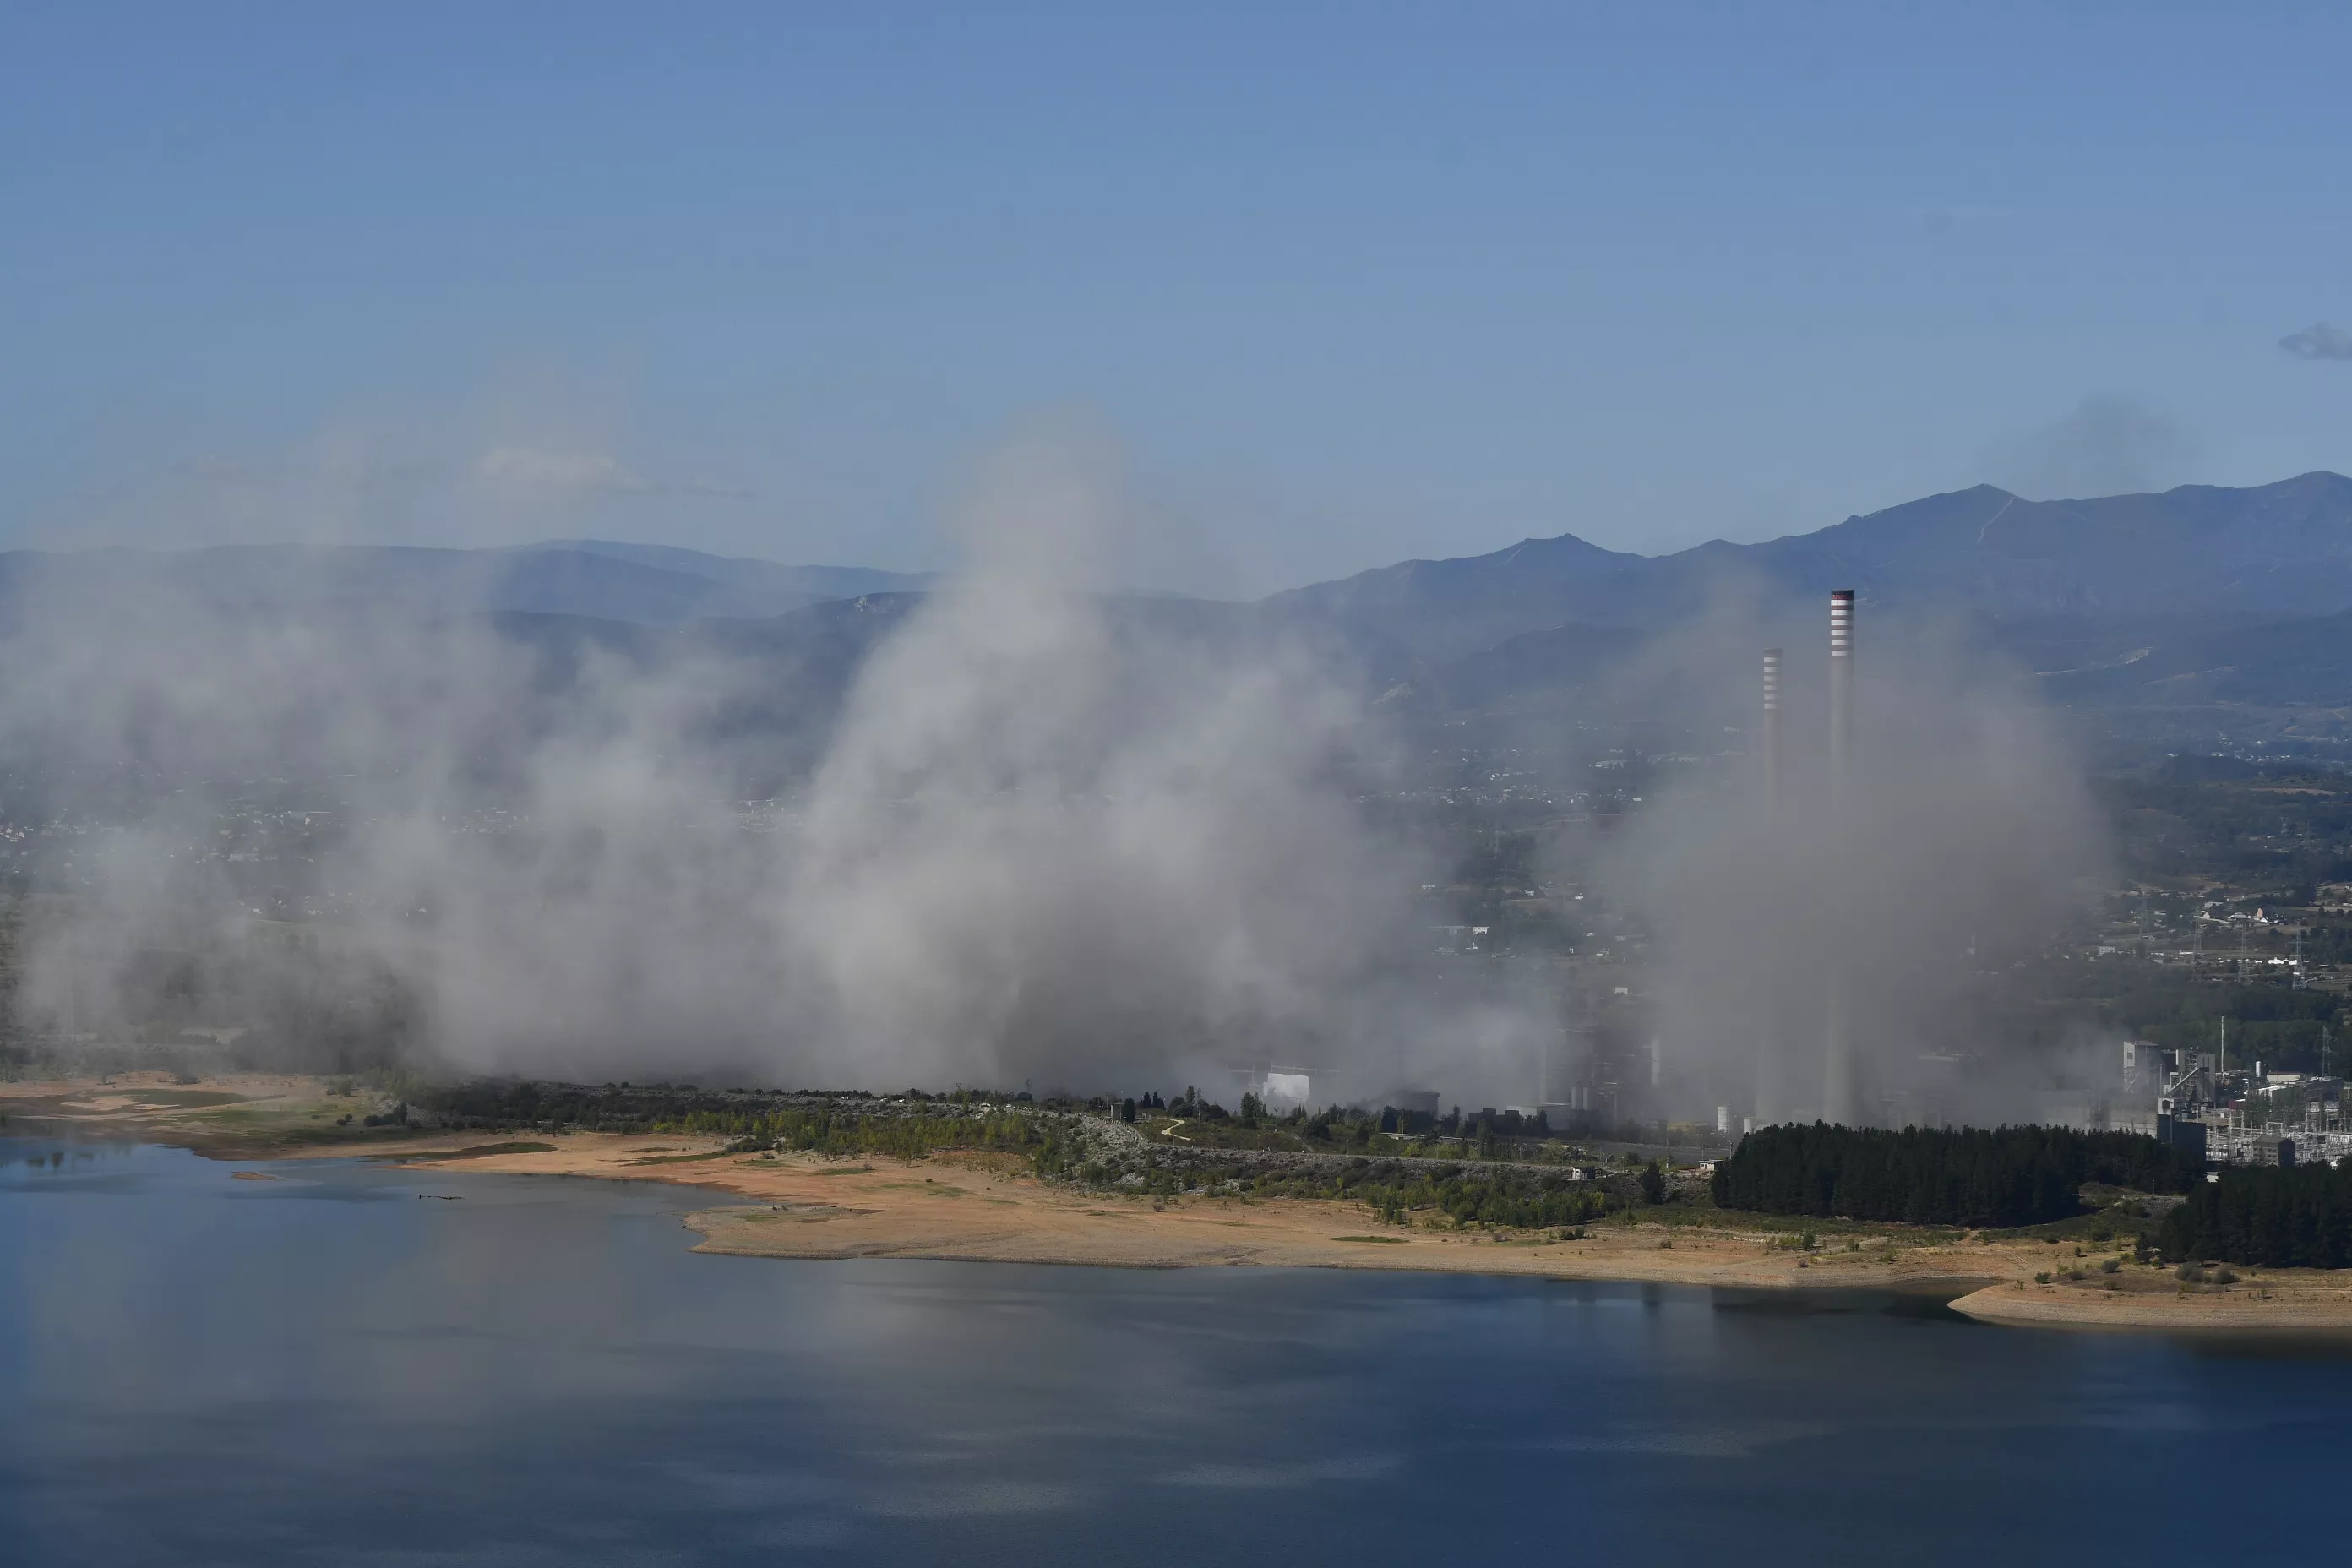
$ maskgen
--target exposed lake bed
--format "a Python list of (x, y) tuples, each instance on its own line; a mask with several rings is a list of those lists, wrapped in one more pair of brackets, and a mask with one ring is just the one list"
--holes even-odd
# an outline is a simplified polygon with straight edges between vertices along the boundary
[[(968, 1146), (908, 1157), (746, 1150), (733, 1138), (707, 1132), (431, 1130), (372, 1115), (358, 1123), (353, 1099), (329, 1079), (255, 1073), (179, 1084), (158, 1073), (123, 1073), (100, 1080), (0, 1083), (0, 1113), (73, 1137), (107, 1135), (175, 1144), (247, 1163), (353, 1158), (484, 1173), (656, 1183), (705, 1193), (685, 1217), (702, 1251), (818, 1261), (873, 1258), (1146, 1268), (1258, 1267), (1403, 1270), (1773, 1289), (1868, 1289), (1940, 1293), (1965, 1315), (2015, 1326), (2129, 1331), (2352, 1333), (2352, 1271), (2273, 1268), (2192, 1284), (2135, 1255), (2128, 1230), (2099, 1219), (2010, 1231), (1793, 1219), (1672, 1202), (1574, 1226), (1458, 1224), (1439, 1212), (1384, 1217), (1367, 1203), (1339, 1196), (1267, 1195), (1213, 1182), (1162, 1194), (1066, 1180), (1039, 1180), (1027, 1157)], [(1496, 1168), (1430, 1159), (1420, 1168)], [(1342, 1173), (1349, 1162), (1325, 1156), (1327, 1172)]]

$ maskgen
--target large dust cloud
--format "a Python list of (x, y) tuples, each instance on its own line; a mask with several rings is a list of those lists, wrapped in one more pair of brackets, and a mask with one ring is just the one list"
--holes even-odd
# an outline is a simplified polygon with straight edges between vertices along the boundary
[[(1390, 746), (1328, 657), (1285, 637), (1144, 614), (1095, 591), (1116, 563), (1119, 485), (1096, 455), (1052, 441), (1025, 444), (993, 465), (963, 512), (970, 568), (924, 601), (873, 609), (890, 627), (841, 693), (822, 694), (830, 674), (703, 637), (646, 649), (613, 636), (566, 643), (560, 657), (480, 618), (426, 623), (353, 604), (286, 617), (248, 613), (176, 591), (165, 574), (18, 608), (0, 751), (21, 762), (11, 787), (88, 818), (68, 883), (26, 925), (19, 1016), (69, 1034), (150, 1028), (252, 1028), (284, 1057), (345, 1068), (394, 1056), (448, 1069), (656, 1079), (733, 1071), (774, 1083), (1160, 1088), (1279, 1060), (1402, 1065), (1425, 1040), (1452, 1037), (1398, 978), (1420, 852), (1371, 826), (1352, 798)], [(780, 758), (777, 713), (819, 741)]]
[[(2029, 678), (1955, 625), (1930, 617), (1861, 617), (1853, 748), (1844, 779), (1829, 775), (1825, 621), (1759, 618), (1753, 598), (1720, 605), (1693, 637), (1679, 639), (1673, 669), (1712, 671), (1704, 705), (1718, 722), (1758, 733), (1761, 647), (1785, 644), (1781, 754), (1777, 788), (1757, 747), (1728, 768), (1660, 792), (1592, 857), (1594, 879), (1654, 931), (1654, 1032), (1691, 1099), (1763, 1123), (1820, 1118), (1877, 1122), (2031, 1121), (2082, 1111), (2063, 1091), (2093, 1083), (2113, 1057), (2081, 1040), (2039, 1037), (2011, 978), (2075, 927), (2111, 872), (2111, 842), (2078, 752), (2031, 691)], [(1829, 1040), (1842, 1028), (1851, 1063), (1841, 1084)], [(1655, 684), (1655, 665), (1627, 676)]]
[[(1967, 652), (1953, 628), (1864, 617), (1858, 742), (1848, 785), (1833, 804), (1821, 757), (1820, 626), (1747, 584), (1599, 681), (1589, 733), (1712, 731), (1717, 751), (1602, 829), (1554, 824), (1548, 875), (1585, 887), (1651, 939), (1639, 954), (1441, 955), (1430, 928), (1457, 847), (1375, 808), (1437, 742), (1386, 706), (1347, 646), (1259, 607), (1113, 595), (1135, 520), (1114, 453), (1056, 435), (1015, 443), (973, 479), (958, 517), (968, 565), (934, 594), (820, 606), (824, 635), (790, 639), (751, 622), (658, 631), (551, 617), (425, 616), (355, 597), (271, 611), (147, 571), (10, 605), (0, 762), (11, 820), (52, 819), (53, 864), (19, 912), (17, 1021), (70, 1040), (236, 1031), (253, 1059), (344, 1071), (398, 1060), (438, 1072), (871, 1088), (1235, 1089), (1236, 1071), (1313, 1068), (1318, 1100), (1433, 1086), (1465, 1105), (1531, 1103), (1564, 1076), (1599, 998), (1630, 994), (1618, 1023), (1657, 1047), (1647, 1071), (1621, 1068), (1626, 1115), (1985, 1120), (2037, 1116), (2063, 1064), (2026, 1058), (1999, 975), (2069, 919), (2105, 868), (2103, 832), (2078, 760), (2013, 673)], [(1756, 651), (1769, 640), (1790, 648), (1784, 778), (1768, 792), (1754, 760)], [(1822, 1040), (1839, 1009), (1856, 1056), (1851, 1102), (1827, 1081)]]

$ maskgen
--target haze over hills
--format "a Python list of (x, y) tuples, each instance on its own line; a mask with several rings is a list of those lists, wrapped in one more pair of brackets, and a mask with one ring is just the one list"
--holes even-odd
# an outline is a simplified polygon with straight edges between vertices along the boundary
[[(648, 1036), (690, 1021), (726, 1053), (774, 1047), (775, 998), (810, 995), (808, 1040), (827, 1049), (919, 1047), (943, 1072), (982, 997), (1012, 997), (989, 1039), (1024, 1051), (1093, 1050), (1103, 1038), (1171, 1040), (1171, 1051), (1243, 1031), (1270, 1059), (1321, 1060), (1321, 1043), (1391, 1026), (1365, 988), (1364, 955), (1415, 952), (1432, 921), (1563, 920), (1535, 859), (1503, 859), (1505, 835), (1552, 832), (1723, 888), (1778, 886), (1760, 873), (1721, 878), (1756, 824), (1718, 798), (1752, 802), (1758, 652), (1787, 628), (1791, 730), (1819, 735), (1827, 639), (1821, 590), (1864, 585), (1873, 611), (1856, 686), (1869, 758), (1891, 780), (1866, 859), (1891, 868), (1958, 844), (2041, 889), (2069, 889), (2098, 837), (2084, 812), (2087, 775), (2148, 773), (2181, 752), (2352, 762), (2342, 722), (2313, 715), (2352, 689), (2352, 615), (2179, 608), (2192, 561), (2227, 552), (2211, 531), (2314, 577), (2338, 559), (2346, 481), (2041, 507), (1971, 490), (1738, 552), (1754, 594), (1695, 621), (1729, 579), (1703, 575), (1721, 547), (1654, 561), (1553, 540), (1469, 562), (1423, 563), (1252, 603), (1092, 595), (1034, 567), (1035, 541), (1009, 563), (986, 555), (945, 592), (825, 592), (895, 580), (849, 568), (796, 569), (656, 547), (566, 541), (470, 552), (364, 547), (0, 556), (14, 705), (0, 726), (0, 790), (12, 821), (67, 825), (39, 842), (50, 884), (80, 901), (32, 994), (75, 1005), (89, 973), (123, 975), (124, 1017), (154, 1017), (169, 977), (155, 954), (226, 953), (218, 994), (243, 996), (249, 956), (206, 923), (215, 907), (366, 933), (280, 988), (357, 998), (347, 1025), (303, 1022), (292, 1001), (282, 1037), (365, 1041), (370, 1051), (430, 1037), (467, 1041), (471, 1063), (573, 1060), (585, 1039), (616, 1063)], [(1381, 1052), (1464, 1037), (1451, 1016), (1465, 992), (1436, 990)], [(2019, 701), (2020, 659), (1946, 658), (1971, 636), (2020, 655), (2051, 705)], [(2020, 561), (2068, 607), (1990, 596)], [(1509, 1039), (1549, 1037), (1548, 1002), (1509, 1015)], [(1144, 973), (1097, 1011), (1097, 976)], [(1276, 914), (1237, 946), (1233, 910)], [(1665, 606), (1649, 626), (1622, 613), (1631, 595)], [(1888, 872), (1885, 886), (1925, 886), (1933, 870)], [(2049, 538), (2003, 531), (2021, 510)]]
[(2319, 614), (2352, 608), (2352, 479), (2323, 470), (2250, 489), (2187, 485), (2166, 492), (2076, 500), (2029, 501), (1990, 485), (1921, 499), (1817, 531), (1745, 546), (1717, 541), (1657, 558), (1605, 550), (1570, 534), (1532, 540), (1482, 556), (1403, 563), (1274, 595), (1270, 603), (1328, 613), (1396, 607), (1496, 612), (1625, 626), (1693, 612), (1725, 587), (1740, 584), (1812, 595), (1846, 585), (1883, 606), (1963, 607), (1993, 613), (2252, 610)]
[[(2068, 705), (2111, 708), (2308, 707), (2352, 701), (2352, 479), (2319, 471), (2249, 489), (2192, 485), (2157, 494), (2032, 502), (1990, 486), (1925, 498), (1807, 533), (1743, 546), (1718, 541), (1658, 558), (1604, 549), (1568, 533), (1471, 557), (1402, 563), (1239, 604), (1158, 597), (1118, 598), (1113, 623), (1230, 641), (1301, 634), (1357, 668), (1365, 682), (1431, 714), (1580, 701), (1660, 637), (1724, 604), (1785, 617), (1799, 646), (1828, 587), (1854, 586), (1880, 627), (1917, 615), (1958, 618), (2042, 675), (2044, 693)], [(805, 698), (790, 727), (805, 731), (809, 711), (830, 712), (867, 654), (939, 576), (846, 566), (795, 566), (656, 544), (570, 538), (490, 551), (387, 546), (239, 545), (182, 551), (0, 552), (0, 617), (111, 589), (165, 588), (219, 612), (316, 616), (355, 610), (434, 617), (492, 616), (502, 636), (539, 647), (556, 683), (589, 645), (643, 662), (679, 650), (762, 658)], [(779, 723), (793, 702), (780, 691), (743, 724)]]
[(434, 616), (509, 613), (588, 616), (619, 622), (667, 626), (703, 617), (769, 617), (824, 602), (873, 593), (920, 591), (934, 578), (865, 568), (799, 567), (669, 547), (593, 541), (563, 541), (507, 549), (478, 550), (375, 545), (225, 545), (184, 551), (112, 549), (66, 552), (0, 552), (0, 614), (68, 593), (167, 587), (216, 608), (241, 613), (294, 613), (361, 605)]
[(733, 593), (748, 596), (768, 594), (782, 597), (801, 596), (811, 602), (851, 598), (868, 594), (917, 592), (940, 581), (940, 574), (904, 574), (857, 566), (784, 565), (751, 557), (725, 557), (675, 546), (582, 539), (549, 541), (510, 551), (509, 554), (529, 555), (576, 552), (721, 584)]
[[(1809, 532), (1748, 545), (1717, 541), (1660, 557), (1608, 550), (1567, 532), (1476, 556), (1403, 562), (1268, 595), (1258, 604), (1281, 615), (1382, 628), (1408, 642), (1492, 647), (1512, 634), (1575, 623), (1631, 626), (1692, 615), (1729, 589), (1816, 596), (1832, 586), (1853, 586), (1877, 608), (1958, 608), (2006, 616), (2047, 613), (2331, 614), (2352, 609), (2352, 479), (2320, 470), (2251, 489), (2189, 485), (2160, 493), (2033, 502), (1988, 485), (1917, 500)], [(476, 550), (383, 545), (224, 545), (192, 551), (0, 552), (0, 599), (52, 585), (166, 579), (226, 605), (324, 604), (360, 599), (439, 613), (499, 611), (575, 615), (661, 626), (700, 617), (774, 616), (826, 600), (925, 590), (940, 577), (854, 566), (798, 566), (658, 544), (562, 538), (524, 546)]]
[(2080, 710), (2138, 709), (2152, 735), (2229, 731), (2305, 739), (2336, 726), (2287, 711), (2352, 703), (2352, 479), (2323, 471), (2247, 489), (2190, 485), (2162, 493), (2032, 502), (1989, 485), (1922, 499), (1814, 531), (1745, 546), (1718, 541), (1658, 558), (1605, 550), (1571, 535), (1531, 541), (1482, 556), (1403, 563), (1270, 596), (1266, 607), (1338, 630), (1380, 672), (1434, 710), (1456, 712), (1538, 708), (1555, 717), (1661, 641), (1673, 641), (1711, 607), (1732, 605), (1795, 647), (1818, 630), (1818, 603), (1832, 586), (1854, 586), (1876, 627), (1940, 619), (2037, 672), (2045, 697)]

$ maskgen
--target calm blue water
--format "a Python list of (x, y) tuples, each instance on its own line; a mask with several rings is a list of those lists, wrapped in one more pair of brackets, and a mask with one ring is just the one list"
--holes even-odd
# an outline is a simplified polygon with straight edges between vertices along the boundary
[(2300, 1557), (2329, 1535), (2352, 1447), (2352, 1360), (2319, 1347), (2219, 1345), (1996, 1330), (1891, 1298), (1764, 1300), (1697, 1290), (1307, 1271), (1125, 1271), (887, 1261), (824, 1265), (694, 1256), (677, 1217), (697, 1195), (640, 1185), (281, 1164), (290, 1181), (258, 1183), (173, 1150), (0, 1142), (0, 1560), (11, 1564), (759, 1563), (807, 1560), (991, 1564), (1408, 1562), (1758, 1563), (2190, 1562), (2222, 1543), (2193, 1522), (2231, 1499), (2232, 1560)]

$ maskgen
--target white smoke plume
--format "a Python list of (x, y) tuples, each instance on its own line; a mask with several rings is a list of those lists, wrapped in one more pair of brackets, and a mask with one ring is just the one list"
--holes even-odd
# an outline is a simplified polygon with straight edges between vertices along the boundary
[(114, 571), (10, 603), (0, 721), (0, 800), (13, 821), (47, 821), (49, 884), (23, 910), (17, 1018), (71, 1036), (240, 1028), (278, 1059), (342, 1068), (398, 1057), (445, 1070), (840, 1087), (1235, 1089), (1230, 1068), (1313, 1068), (1320, 1100), (1429, 1086), (1466, 1105), (1527, 1103), (1572, 1071), (1581, 1007), (1598, 995), (1661, 1061), (1619, 1061), (1622, 1114), (1813, 1116), (1828, 1107), (1822, 1038), (1832, 994), (1852, 1017), (1860, 1116), (2032, 1118), (2050, 1064), (2028, 1061), (1997, 973), (2049, 939), (2104, 870), (2104, 837), (2078, 762), (2018, 682), (1943, 638), (1865, 617), (1853, 787), (1832, 810), (1821, 765), (1820, 624), (1768, 632), (1750, 584), (1574, 699), (1641, 730), (1754, 731), (1756, 649), (1789, 647), (1788, 774), (1774, 809), (1748, 762), (1719, 754), (1595, 835), (1559, 834), (1556, 868), (1651, 943), (1584, 938), (1577, 960), (1439, 957), (1416, 889), (1450, 880), (1444, 848), (1382, 825), (1406, 744), (1347, 660), (1258, 607), (1112, 598), (1128, 519), (1117, 462), (1096, 443), (1023, 443), (981, 476), (961, 515), (970, 566), (933, 595), (840, 603), (782, 621), (654, 629), (532, 617), (427, 619), (352, 593), (348, 562), (291, 613), (221, 583)]
[[(1855, 747), (1846, 787), (1832, 793), (1827, 769), (1822, 626), (1782, 626), (1775, 636), (1734, 615), (1717, 620), (1703, 653), (1719, 676), (1709, 699), (1717, 714), (1755, 733), (1759, 651), (1767, 639), (1787, 645), (1782, 779), (1775, 798), (1757, 757), (1656, 795), (1598, 857), (1597, 882), (1654, 932), (1655, 1033), (1690, 1098), (1768, 1122), (1833, 1114), (1874, 1122), (2047, 1120), (2065, 1067), (2028, 1037), (2010, 977), (2080, 920), (2109, 873), (2110, 842), (2080, 759), (2015, 671), (1943, 628), (1872, 621), (1866, 601), (1862, 615)], [(1827, 1061), (1832, 1007), (1843, 1008), (1853, 1052), (1852, 1099), (1841, 1108)]]
[(89, 824), (68, 885), (27, 923), (18, 1013), (64, 1031), (252, 1026), (329, 1066), (394, 1050), (456, 1069), (648, 1079), (732, 1070), (782, 1083), (1162, 1087), (1279, 1059), (1384, 1072), (1462, 1038), (1398, 977), (1418, 855), (1371, 826), (1354, 801), (1387, 744), (1328, 663), (1292, 640), (1097, 594), (1118, 528), (1117, 480), (1093, 455), (1054, 447), (1007, 457), (968, 510), (971, 567), (928, 601), (839, 606), (845, 623), (891, 627), (843, 694), (823, 644), (778, 651), (740, 626), (661, 643), (612, 629), (550, 648), (478, 619), (427, 624), (354, 605), (288, 616), (252, 614), (155, 577), (20, 606), (5, 657), (21, 672), (0, 714), (0, 752), (31, 763), (10, 784)]

